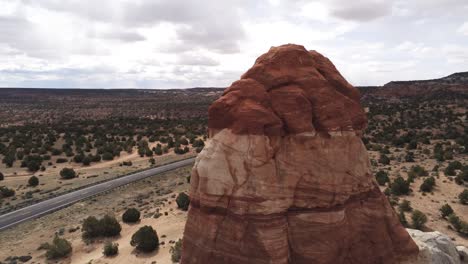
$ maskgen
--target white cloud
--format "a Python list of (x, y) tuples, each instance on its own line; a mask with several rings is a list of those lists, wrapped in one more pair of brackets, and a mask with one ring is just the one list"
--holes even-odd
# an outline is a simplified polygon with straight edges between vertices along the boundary
[(103, 0), (99, 1), (85, 0), (0, 0), (0, 86), (102, 87), (106, 88), (121, 87), (163, 88), (201, 86), (227, 86), (251, 66), (256, 58), (273, 46), (288, 43), (302, 44), (308, 49), (314, 49), (329, 57), (349, 81), (356, 85), (383, 84), (389, 80), (425, 78), (467, 69), (468, 26), (465, 15), (468, 10), (466, 0), (358, 0), (354, 1), (342, 0), (261, 0), (257, 1), (237, 0), (208, 0), (203, 2), (192, 0)]
[(468, 22), (463, 23), (458, 29), (457, 32), (463, 35), (468, 36)]

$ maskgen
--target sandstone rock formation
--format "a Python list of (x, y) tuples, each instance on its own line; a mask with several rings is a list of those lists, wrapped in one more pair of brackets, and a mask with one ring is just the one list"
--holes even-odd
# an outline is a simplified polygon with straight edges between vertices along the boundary
[(468, 259), (465, 259), (465, 254), (467, 253), (467, 249), (462, 246), (457, 246), (452, 242), (450, 238), (437, 231), (433, 232), (423, 232), (418, 230), (408, 229), (409, 233), (419, 247), (420, 250), (416, 260), (410, 260), (404, 263), (407, 264), (464, 264), (468, 263)]
[(360, 138), (361, 132), (366, 126), (367, 120), (359, 101), (359, 93), (341, 75), (327, 58), (314, 51), (307, 51), (301, 46), (291, 44), (271, 48), (269, 52), (259, 57), (252, 68), (226, 90), (221, 98), (212, 104), (209, 110), (209, 124), (210, 140), (198, 157), (192, 171), (190, 196), (191, 202), (183, 240), (183, 254), (181, 263), (261, 264), (265, 263), (367, 264), (392, 264), (418, 253), (418, 248), (401, 224), (385, 196), (380, 191), (371, 172), (366, 150)]

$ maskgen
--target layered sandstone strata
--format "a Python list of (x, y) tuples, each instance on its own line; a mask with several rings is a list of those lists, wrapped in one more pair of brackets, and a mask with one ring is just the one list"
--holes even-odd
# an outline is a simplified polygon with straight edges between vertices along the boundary
[(372, 264), (385, 263), (392, 264), (418, 253), (418, 248), (406, 231), (400, 224), (397, 216), (374, 180), (366, 150), (360, 138), (361, 131), (366, 127), (367, 120), (359, 101), (359, 92), (346, 81), (327, 58), (314, 51), (308, 51), (297, 45), (286, 45), (271, 48), (269, 52), (259, 57), (252, 68), (243, 75), (240, 80), (233, 83), (209, 109), (210, 140), (198, 157), (193, 168), (190, 193), (191, 205), (184, 234), (182, 263), (187, 264), (221, 263), (225, 264), (264, 263)]

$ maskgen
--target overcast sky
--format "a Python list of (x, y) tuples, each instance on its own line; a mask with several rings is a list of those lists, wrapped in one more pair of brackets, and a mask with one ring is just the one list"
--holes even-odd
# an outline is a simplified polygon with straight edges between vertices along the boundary
[(253, 65), (255, 59), (271, 47), (287, 43), (295, 43), (318, 51), (331, 59), (344, 76), (354, 85), (381, 85), (392, 80), (423, 79), (441, 77), (455, 72), (468, 71), (468, 0), (462, 0), (209, 0), (0, 0), (0, 87), (104, 88), (175, 88), (205, 86), (226, 87)]

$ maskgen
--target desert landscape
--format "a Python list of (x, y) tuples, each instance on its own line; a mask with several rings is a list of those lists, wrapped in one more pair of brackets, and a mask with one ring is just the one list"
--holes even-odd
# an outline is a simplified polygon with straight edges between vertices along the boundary
[(0, 0), (0, 200), (0, 264), (339, 264), (468, 264), (468, 25), (466, 0), (357, 0), (297, 1), (275, 0), (240, 1), (100, 0)]
[[(460, 195), (466, 190), (467, 174), (467, 132), (466, 110), (467, 100), (466, 79), (459, 78), (447, 85), (443, 79), (430, 81), (430, 91), (421, 95), (412, 89), (422, 89), (413, 82), (393, 93), (385, 87), (358, 87), (369, 122), (362, 138), (368, 151), (373, 173), (394, 209), (398, 212), (405, 226), (412, 227), (412, 216), (416, 210), (422, 212), (427, 219), (421, 229), (425, 231), (436, 230), (448, 235), (458, 245), (468, 246), (464, 226), (457, 230), (456, 223), (441, 215), (441, 206), (448, 204), (461, 223), (468, 220), (468, 209)], [(109, 110), (108, 116), (85, 119), (79, 110), (65, 121), (60, 117), (29, 123), (3, 126), (1, 159), (15, 152), (15, 160), (10, 168), (4, 161), (0, 167), (4, 177), (0, 185), (15, 191), (12, 197), (2, 197), (1, 210), (5, 212), (60, 194), (137, 171), (198, 155), (208, 138), (206, 113), (188, 120), (182, 113), (174, 112), (172, 118), (161, 118), (147, 119), (134, 117), (133, 121), (106, 125), (106, 120), (126, 116), (119, 109)], [(30, 255), (36, 263), (46, 262), (45, 250), (37, 250), (40, 244), (52, 240), (56, 233), (71, 242), (73, 249), (72, 256), (61, 261), (65, 263), (143, 263), (172, 263), (169, 249), (181, 238), (187, 217), (186, 211), (177, 208), (175, 199), (179, 192), (189, 193), (187, 178), (190, 174), (190, 166), (162, 175), (158, 175), (80, 202), (64, 209), (14, 227), (2, 232), (0, 259), (7, 261), (16, 256)], [(122, 224), (121, 235), (109, 239), (119, 244), (119, 256), (108, 258), (102, 255), (102, 248), (106, 238), (100, 238), (88, 244), (82, 240), (80, 229), (86, 216), (102, 217), (107, 214), (115, 215), (119, 220), (125, 208), (136, 207), (142, 214), (140, 223), (130, 225)], [(148, 255), (135, 253), (129, 243), (131, 234), (144, 225), (155, 226), (159, 236), (165, 234), (164, 244), (157, 252)], [(191, 98), (193, 105), (206, 108), (223, 93), (221, 88), (190, 89), (180, 92)], [(120, 138), (115, 147), (121, 150), (109, 160), (94, 161), (87, 165), (75, 160), (76, 155), (92, 156), (104, 153), (98, 146), (109, 146)], [(26, 155), (51, 156), (39, 162), (36, 172), (20, 164), (28, 159)], [(28, 109), (48, 107), (54, 112), (57, 106), (45, 99), (28, 103)], [(78, 176), (70, 180), (62, 179), (59, 172), (64, 168), (72, 168)], [(11, 107), (9, 96), (1, 96), (0, 107), (6, 109)], [(427, 190), (420, 186), (430, 178), (435, 179), (435, 185)], [(401, 193), (396, 186), (399, 178), (409, 187)], [(33, 175), (38, 177), (40, 183), (34, 187), (27, 183)], [(17, 113), (15, 118), (8, 121), (13, 123), (26, 119), (21, 113)], [(59, 92), (52, 89), (47, 97), (47, 91), (40, 94), (49, 99)], [(189, 152), (177, 154), (175, 148), (189, 147)], [(44, 140), (51, 136), (53, 130), (56, 140), (51, 144)], [(16, 145), (20, 138), (18, 134), (28, 135), (21, 145)], [(78, 95), (70, 93), (67, 100), (74, 101)], [(87, 104), (86, 90), (79, 99)], [(116, 102), (122, 95), (123, 91), (115, 91)], [(160, 153), (154, 150), (159, 144), (165, 150)], [(194, 113), (188, 104), (182, 111)], [(103, 135), (108, 143), (99, 143), (103, 138), (96, 135)], [(155, 89), (152, 94), (167, 93)], [(153, 102), (153, 107), (159, 110), (158, 102)], [(54, 150), (61, 150), (61, 154), (53, 155)], [(10, 89), (6, 92), (11, 96), (15, 91)], [(63, 163), (56, 163), (60, 158), (67, 160)], [(133, 91), (126, 91), (130, 98)], [(465, 76), (463, 72), (454, 76)], [(74, 155), (66, 155), (67, 150)], [(148, 149), (155, 153), (147, 153)]]

